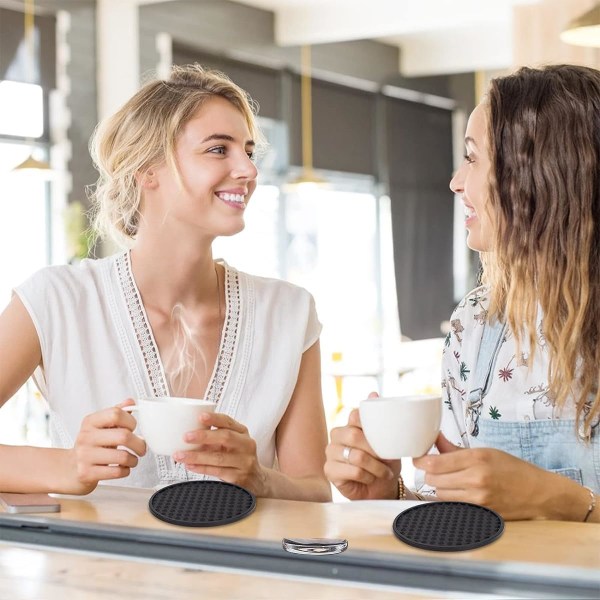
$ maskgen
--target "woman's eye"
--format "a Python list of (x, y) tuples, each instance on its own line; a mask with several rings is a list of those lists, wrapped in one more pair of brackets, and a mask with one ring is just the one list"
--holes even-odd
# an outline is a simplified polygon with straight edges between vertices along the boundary
[(474, 162), (475, 162), (471, 155), (467, 154), (464, 155), (464, 159), (468, 164), (472, 164)]
[(208, 152), (218, 154), (225, 154), (225, 150), (226, 150), (224, 146), (218, 146), (209, 149)]
[(255, 152), (251, 151), (247, 151), (246, 153), (249, 159), (253, 161), (255, 160), (256, 156), (255, 157)]

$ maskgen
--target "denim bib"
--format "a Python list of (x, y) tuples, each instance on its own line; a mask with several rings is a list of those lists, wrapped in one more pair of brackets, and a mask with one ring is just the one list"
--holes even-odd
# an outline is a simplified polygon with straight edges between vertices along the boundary
[(500, 322), (486, 323), (475, 369), (474, 386), (469, 393), (469, 399), (466, 411), (466, 425), (471, 447), (487, 447), (499, 449), (542, 468), (570, 478), (578, 483), (593, 488), (597, 494), (600, 490), (600, 437), (597, 426), (593, 428), (588, 440), (576, 433), (575, 421), (571, 419), (562, 419), (523, 421), (498, 421), (491, 419), (480, 419), (482, 404), (491, 384), (496, 360), (505, 334), (506, 326)]

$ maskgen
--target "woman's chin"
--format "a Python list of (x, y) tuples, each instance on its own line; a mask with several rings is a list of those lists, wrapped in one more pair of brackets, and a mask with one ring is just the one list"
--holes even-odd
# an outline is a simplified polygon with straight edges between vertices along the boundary
[(488, 244), (483, 243), (482, 239), (478, 232), (474, 232), (469, 230), (466, 241), (467, 246), (472, 250), (478, 252), (488, 251)]
[(236, 223), (232, 223), (222, 229), (218, 234), (219, 237), (230, 237), (235, 235), (239, 233), (245, 229), (245, 221), (241, 218), (240, 221)]

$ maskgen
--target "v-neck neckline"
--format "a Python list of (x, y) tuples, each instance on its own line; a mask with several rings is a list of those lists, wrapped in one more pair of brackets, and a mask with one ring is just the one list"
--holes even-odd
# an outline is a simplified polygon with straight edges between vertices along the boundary
[[(171, 391), (155, 337), (132, 270), (130, 250), (127, 250), (116, 259), (121, 262), (120, 281), (126, 300), (129, 317), (133, 326), (142, 356), (147, 376), (154, 396), (172, 396)], [(211, 375), (204, 393), (204, 399), (219, 402), (228, 379), (237, 336), (239, 316), (239, 285), (237, 273), (233, 274), (225, 262), (221, 262), (224, 268), (225, 278), (225, 312), (219, 347)]]

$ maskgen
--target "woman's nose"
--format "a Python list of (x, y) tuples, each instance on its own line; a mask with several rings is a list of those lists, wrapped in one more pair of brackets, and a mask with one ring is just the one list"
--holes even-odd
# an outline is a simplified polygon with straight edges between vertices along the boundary
[(234, 178), (241, 178), (249, 180), (253, 180), (257, 178), (258, 172), (256, 165), (252, 159), (248, 155), (244, 153), (243, 157), (241, 157), (236, 163), (233, 169), (232, 174)]
[(463, 184), (462, 167), (459, 167), (455, 172), (449, 184), (450, 189), (456, 194), (462, 193), (463, 189)]

